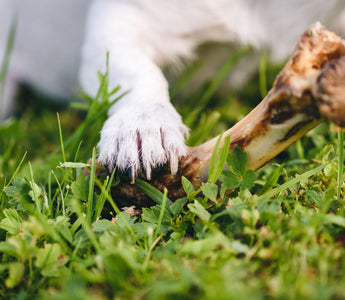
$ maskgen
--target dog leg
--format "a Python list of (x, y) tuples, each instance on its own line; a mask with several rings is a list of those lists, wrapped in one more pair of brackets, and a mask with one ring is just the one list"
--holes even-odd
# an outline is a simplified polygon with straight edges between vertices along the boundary
[(170, 162), (172, 175), (177, 172), (178, 162), (187, 153), (184, 138), (188, 131), (182, 122), (181, 118), (169, 101), (168, 84), (157, 62), (161, 53), (155, 50), (151, 43), (140, 35), (147, 36), (150, 30), (150, 22), (144, 19), (149, 16), (142, 13), (139, 6), (115, 1), (95, 1), (90, 11), (87, 34), (83, 50), (83, 56), (80, 77), (83, 88), (91, 95), (95, 95), (98, 89), (97, 70), (105, 71), (106, 52), (109, 52), (109, 88), (111, 89), (118, 85), (128, 93), (109, 110), (109, 116), (101, 132), (101, 138), (98, 145), (99, 161), (108, 166), (110, 172), (114, 166), (125, 172), (129, 172), (132, 182), (138, 174), (143, 171), (147, 179), (151, 179), (151, 170)]

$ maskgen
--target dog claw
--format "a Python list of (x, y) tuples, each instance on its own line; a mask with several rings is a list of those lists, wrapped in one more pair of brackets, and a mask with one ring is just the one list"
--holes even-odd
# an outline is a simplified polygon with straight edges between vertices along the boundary
[(135, 176), (136, 178), (134, 170), (131, 166), (129, 167), (128, 168), (128, 176), (130, 179), (130, 183), (133, 184), (135, 183)]
[(151, 172), (152, 174), (151, 170), (152, 172), (151, 167), (147, 167), (146, 170), (146, 178), (147, 180), (151, 180)]
[(171, 175), (176, 175), (176, 174), (178, 170), (178, 155), (177, 157), (176, 153), (171, 152), (170, 155), (170, 165)]
[(112, 173), (114, 169), (114, 165), (112, 163), (106, 162), (104, 167), (106, 168), (109, 174), (111, 174)]

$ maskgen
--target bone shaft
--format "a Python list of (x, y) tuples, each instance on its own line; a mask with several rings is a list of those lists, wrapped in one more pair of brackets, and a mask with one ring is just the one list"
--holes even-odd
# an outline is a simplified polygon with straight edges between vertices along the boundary
[[(271, 124), (270, 117), (271, 117), (270, 104), (274, 100), (269, 94), (254, 110), (234, 126), (224, 133), (220, 146), (224, 144), (224, 138), (230, 135), (231, 137), (229, 152), (237, 145), (244, 151), (248, 153), (248, 168), (256, 170), (268, 162), (278, 154), (284, 150), (314, 127), (321, 122), (321, 119), (314, 117), (307, 112), (297, 112), (290, 118), (278, 124)], [(200, 171), (201, 181), (207, 180), (208, 169), (212, 153), (219, 137), (219, 135), (213, 139), (201, 145), (194, 150), (197, 157), (204, 156), (200, 161)], [(291, 101), (292, 96), (288, 96), (280, 101), (285, 102)]]

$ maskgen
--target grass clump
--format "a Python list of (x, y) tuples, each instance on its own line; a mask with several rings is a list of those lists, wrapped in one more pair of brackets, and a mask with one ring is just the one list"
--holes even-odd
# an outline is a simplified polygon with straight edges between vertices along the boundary
[[(101, 87), (96, 99), (88, 99), (77, 107), (87, 109), (87, 115), (80, 119), (76, 110), (62, 111), (57, 118), (54, 111), (44, 110), (34, 118), (29, 109), (22, 118), (2, 125), (0, 129), (0, 298), (7, 299), (263, 299), (271, 298), (288, 299), (343, 299), (345, 294), (345, 221), (343, 173), (343, 136), (330, 130), (331, 125), (325, 124), (313, 130), (298, 144), (291, 147), (274, 161), (258, 171), (246, 170), (247, 155), (236, 146), (230, 155), (226, 151), (230, 138), (225, 139), (225, 147), (218, 149), (218, 158), (213, 157), (209, 172), (209, 181), (196, 190), (186, 178), (181, 179), (187, 196), (172, 203), (166, 192), (159, 192), (144, 182), (137, 182), (158, 204), (150, 208), (144, 208), (141, 215), (132, 216), (118, 209), (109, 192), (112, 183), (120, 180), (114, 173), (103, 181), (93, 176), (86, 177), (81, 169), (88, 167), (94, 175), (95, 163), (95, 146), (108, 106), (122, 95), (118, 89), (108, 92), (106, 75), (100, 75)], [(212, 128), (216, 117), (217, 126), (224, 127), (233, 122), (227, 115), (207, 108), (207, 94), (203, 118), (211, 122), (204, 128)], [(211, 134), (207, 130), (194, 136), (194, 143), (203, 141)], [(199, 127), (196, 121), (202, 113), (196, 109), (193, 113), (192, 126)], [(261, 93), (265, 93), (266, 76), (261, 82)], [(105, 206), (111, 206), (111, 211), (104, 217)], [(260, 98), (258, 88), (251, 97)], [(193, 111), (183, 108), (185, 116)], [(242, 99), (240, 93), (232, 98)], [(261, 66), (260, 73), (267, 68)], [(86, 162), (92, 156), (91, 164)]]

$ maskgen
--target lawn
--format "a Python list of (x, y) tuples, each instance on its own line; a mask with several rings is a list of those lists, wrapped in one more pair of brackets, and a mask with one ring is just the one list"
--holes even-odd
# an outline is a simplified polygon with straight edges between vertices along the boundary
[[(228, 170), (203, 185), (200, 190), (195, 190), (187, 180), (183, 179), (186, 196), (171, 204), (165, 192), (161, 193), (151, 188), (150, 192), (157, 205), (150, 208), (143, 208), (141, 214), (133, 216), (117, 207), (117, 201), (111, 197), (110, 190), (124, 178), (114, 173), (107, 177), (85, 176), (82, 170), (86, 167), (94, 171), (95, 148), (109, 103), (121, 97), (123, 90), (107, 91), (107, 74), (100, 76), (100, 88), (98, 96), (93, 100), (84, 95), (84, 102), (75, 102), (68, 108), (51, 107), (51, 102), (39, 102), (41, 95), (24, 87), (17, 100), (31, 103), (25, 110), (19, 111), (20, 117), (1, 124), (0, 131), (0, 299), (250, 299), (345, 299), (345, 216), (343, 162), (343, 134), (330, 123), (321, 124), (267, 165), (255, 172), (246, 170), (246, 154), (236, 149), (227, 158)], [(244, 50), (231, 57), (217, 77), (203, 84), (189, 101), (182, 100), (191, 97), (188, 88), (189, 79), (202, 69), (201, 63), (191, 66), (171, 89), (171, 93), (183, 118), (191, 129), (190, 145), (196, 145), (220, 133), (246, 114), (263, 96), (280, 68), (266, 64), (264, 55), (258, 73), (239, 91), (220, 95), (217, 90), (225, 75), (240, 56), (246, 55)], [(219, 170), (224, 167), (217, 162), (214, 168)], [(88, 158), (93, 158), (93, 163), (87, 164)]]

